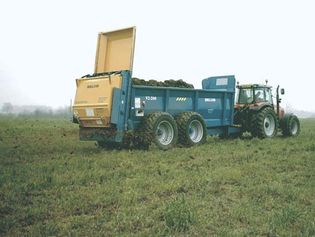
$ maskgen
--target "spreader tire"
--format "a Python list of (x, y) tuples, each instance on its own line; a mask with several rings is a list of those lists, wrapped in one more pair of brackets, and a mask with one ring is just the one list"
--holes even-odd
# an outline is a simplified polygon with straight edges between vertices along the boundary
[(177, 143), (178, 135), (178, 131), (176, 123), (173, 117), (169, 113), (163, 112), (155, 112), (148, 115), (144, 118), (141, 130), (142, 138), (144, 142), (149, 146), (153, 142), (159, 149), (166, 150), (171, 148)]
[(206, 142), (207, 134), (206, 124), (205, 124), (204, 120), (201, 115), (195, 112), (183, 112), (176, 117), (176, 121), (178, 126), (179, 136), (179, 143), (184, 146), (190, 147), (191, 146), (202, 144)]

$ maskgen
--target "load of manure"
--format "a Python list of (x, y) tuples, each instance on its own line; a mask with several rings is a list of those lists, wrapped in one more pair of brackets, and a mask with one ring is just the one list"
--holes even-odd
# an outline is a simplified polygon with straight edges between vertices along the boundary
[(170, 80), (161, 81), (153, 80), (152, 79), (145, 81), (147, 80), (136, 78), (132, 78), (132, 81), (133, 85), (151, 86), (164, 87), (170, 87), (189, 88), (193, 88), (195, 87), (191, 84), (187, 83), (181, 79), (177, 80), (170, 79)]

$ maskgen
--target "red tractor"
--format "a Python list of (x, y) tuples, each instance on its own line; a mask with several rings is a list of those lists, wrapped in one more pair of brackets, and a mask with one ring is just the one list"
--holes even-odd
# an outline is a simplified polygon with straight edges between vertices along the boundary
[[(276, 104), (273, 103), (274, 99), (272, 93), (272, 87), (266, 84), (266, 85), (253, 84), (245, 85), (237, 85), (238, 92), (237, 95), (235, 108), (234, 123), (241, 126), (241, 134), (244, 132), (250, 132), (253, 137), (264, 138), (270, 138), (276, 136), (279, 128), (284, 136), (297, 136), (300, 132), (300, 122), (296, 115), (290, 113), (285, 115), (284, 109), (280, 107), (281, 99), (279, 95), (279, 86), (277, 87), (276, 94)], [(281, 95), (285, 94), (284, 89), (281, 89)]]

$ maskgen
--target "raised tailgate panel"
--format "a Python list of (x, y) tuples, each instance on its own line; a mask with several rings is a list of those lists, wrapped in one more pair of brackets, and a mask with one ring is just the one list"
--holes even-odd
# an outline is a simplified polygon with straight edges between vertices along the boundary
[(95, 73), (111, 72), (116, 71), (128, 70), (132, 71), (134, 51), (135, 37), (135, 27), (128, 28), (109, 32), (105, 32), (99, 33), (96, 53), (95, 66)]

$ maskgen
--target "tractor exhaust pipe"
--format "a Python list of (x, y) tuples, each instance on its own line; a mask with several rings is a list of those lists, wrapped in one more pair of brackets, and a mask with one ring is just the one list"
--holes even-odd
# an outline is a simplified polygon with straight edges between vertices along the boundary
[(276, 97), (277, 105), (276, 103), (277, 108), (276, 106), (277, 111), (277, 115), (279, 119), (280, 113), (280, 104), (281, 100), (279, 96), (279, 86), (278, 84), (276, 91)]

